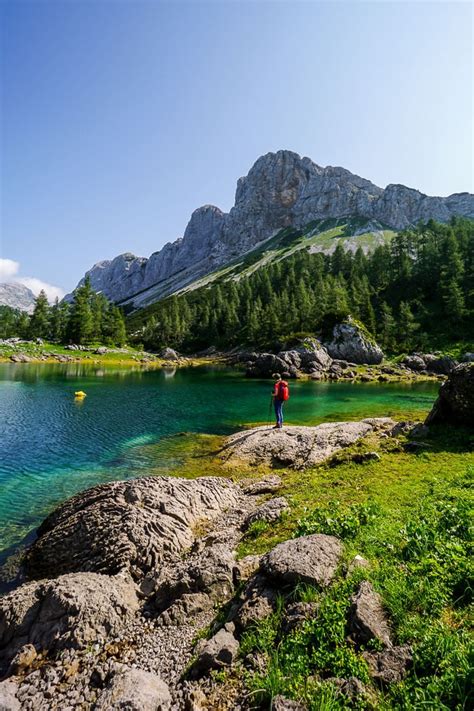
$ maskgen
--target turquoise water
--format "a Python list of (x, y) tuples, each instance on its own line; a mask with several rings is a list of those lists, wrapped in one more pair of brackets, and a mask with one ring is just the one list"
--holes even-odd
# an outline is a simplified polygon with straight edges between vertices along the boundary
[[(100, 482), (143, 474), (156, 464), (157, 448), (148, 446), (182, 432), (225, 434), (251, 423), (268, 422), (271, 385), (270, 381), (250, 380), (225, 368), (194, 368), (175, 370), (116, 370), (78, 364), (58, 365), (32, 364), (0, 364), (0, 564), (56, 504), (80, 490)], [(392, 415), (400, 418), (412, 414), (423, 416), (429, 409), (436, 395), (437, 385), (432, 383), (404, 384), (374, 384), (322, 383), (306, 382), (291, 382), (291, 397), (285, 407), (286, 422), (297, 424), (315, 424), (321, 421)], [(85, 390), (88, 398), (79, 402), (74, 399), (75, 390)]]

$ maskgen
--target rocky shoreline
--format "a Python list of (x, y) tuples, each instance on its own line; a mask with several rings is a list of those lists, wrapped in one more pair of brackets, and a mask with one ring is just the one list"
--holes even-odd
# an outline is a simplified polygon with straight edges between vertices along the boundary
[[(246, 530), (256, 521), (277, 522), (290, 505), (278, 492), (284, 481), (275, 474), (263, 478), (235, 483), (225, 478), (205, 477), (194, 480), (163, 477), (151, 477), (96, 486), (66, 501), (44, 521), (23, 560), (24, 583), (0, 599), (0, 707), (10, 709), (141, 709), (247, 709), (252, 707), (239, 683), (232, 687), (232, 696), (223, 700), (221, 687), (213, 681), (212, 671), (257, 662), (239, 658), (239, 638), (248, 627), (272, 612), (279, 593), (301, 582), (327, 587), (340, 563), (343, 546), (335, 537), (314, 535), (286, 541), (263, 556), (251, 555), (237, 561), (236, 549)], [(288, 430), (279, 449), (286, 449), (289, 438), (300, 443), (287, 452), (286, 464), (297, 469), (304, 457), (320, 462), (371, 432), (381, 436), (397, 436), (397, 424), (387, 418), (356, 423), (340, 423), (301, 430), (312, 430), (309, 451), (307, 438)], [(262, 450), (268, 460), (268, 440), (282, 434), (268, 428), (256, 428), (229, 438), (224, 456), (245, 459), (251, 449), (260, 462)], [(289, 625), (305, 618), (306, 610), (289, 608)], [(240, 437), (249, 438), (244, 453)]]
[[(287, 473), (328, 463), (347, 451), (357, 465), (380, 458), (377, 452), (351, 450), (357, 443), (394, 442), (388, 447), (410, 452), (428, 432), (426, 425), (395, 422), (389, 418), (371, 418), (359, 422), (327, 423), (314, 427), (290, 427), (280, 431), (260, 426), (231, 436), (220, 453), (223, 462), (246, 463), (268, 473), (238, 483), (223, 476), (198, 478), (150, 477), (108, 483), (85, 490), (62, 504), (46, 518), (22, 560), (22, 578), (16, 588), (0, 599), (0, 708), (13, 711), (128, 709), (132, 711), (201, 711), (214, 709), (247, 711), (257, 707), (245, 684), (246, 674), (265, 674), (266, 662), (258, 653), (245, 653), (245, 637), (272, 616), (279, 614), (282, 634), (303, 629), (318, 616), (319, 603), (294, 597), (305, 586), (324, 595), (336, 579), (351, 582), (344, 625), (346, 642), (365, 662), (368, 678), (327, 676), (311, 679), (318, 688), (327, 684), (344, 704), (359, 702), (374, 708), (374, 693), (402, 680), (412, 664), (412, 647), (398, 643), (382, 601), (366, 574), (371, 564), (358, 555), (348, 560), (344, 542), (336, 535), (302, 532), (269, 547), (263, 555), (252, 553), (238, 559), (238, 546), (255, 526), (273, 526), (291, 511), (292, 501), (281, 495)], [(474, 425), (474, 364), (457, 365), (443, 387), (427, 421)], [(272, 709), (305, 711), (304, 705), (276, 695)]]

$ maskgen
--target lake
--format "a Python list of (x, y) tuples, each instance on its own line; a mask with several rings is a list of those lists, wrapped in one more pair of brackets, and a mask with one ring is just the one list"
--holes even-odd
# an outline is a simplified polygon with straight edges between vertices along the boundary
[[(161, 473), (167, 471), (169, 452), (164, 445), (181, 432), (227, 434), (249, 424), (263, 424), (269, 421), (270, 381), (252, 380), (224, 367), (150, 370), (123, 370), (79, 364), (56, 365), (38, 364), (0, 364), (0, 564), (55, 505), (78, 491), (98, 483), (142, 475), (156, 468), (158, 458)], [(285, 406), (285, 421), (294, 424), (314, 424), (330, 420), (359, 419), (372, 416), (424, 417), (437, 394), (438, 384), (433, 382), (360, 384), (292, 381), (290, 399)], [(74, 400), (76, 390), (84, 390), (88, 396), (82, 401)]]

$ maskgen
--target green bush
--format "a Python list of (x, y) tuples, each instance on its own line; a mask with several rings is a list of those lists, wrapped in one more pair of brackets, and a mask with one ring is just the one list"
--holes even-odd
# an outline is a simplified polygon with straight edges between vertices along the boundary
[(359, 532), (361, 527), (374, 522), (379, 512), (378, 507), (373, 503), (354, 504), (347, 506), (341, 506), (340, 501), (332, 501), (326, 506), (322, 506), (315, 509), (309, 514), (298, 521), (296, 532), (297, 537), (317, 533), (322, 533), (339, 537), (343, 539), (347, 539), (354, 538)]

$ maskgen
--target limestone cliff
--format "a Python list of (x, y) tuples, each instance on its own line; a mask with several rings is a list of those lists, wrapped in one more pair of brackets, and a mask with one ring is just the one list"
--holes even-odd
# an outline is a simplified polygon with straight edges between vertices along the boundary
[(214, 206), (206, 205), (194, 211), (182, 238), (166, 245), (147, 259), (127, 253), (112, 260), (98, 263), (87, 273), (94, 289), (116, 302), (128, 302), (136, 307), (172, 293), (247, 252), (285, 227), (301, 228), (316, 220), (332, 218), (358, 217), (384, 224), (393, 229), (400, 229), (431, 218), (445, 223), (454, 215), (474, 217), (474, 195), (462, 193), (445, 197), (431, 197), (402, 185), (390, 185), (383, 189), (341, 167), (321, 167), (308, 158), (289, 151), (280, 151), (261, 156), (246, 175), (238, 180), (234, 207), (226, 214)]

